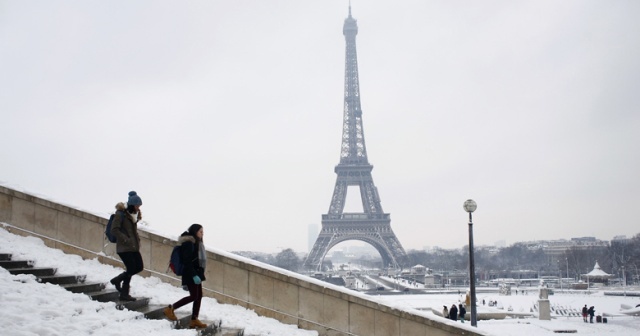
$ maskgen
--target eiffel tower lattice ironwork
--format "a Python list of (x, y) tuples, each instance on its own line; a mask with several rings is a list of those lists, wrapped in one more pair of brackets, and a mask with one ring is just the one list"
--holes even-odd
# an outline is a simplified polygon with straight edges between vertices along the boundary
[[(343, 32), (346, 42), (344, 105), (343, 125), (340, 161), (335, 168), (337, 178), (328, 213), (322, 216), (322, 229), (304, 264), (306, 269), (321, 270), (323, 259), (330, 249), (339, 243), (349, 240), (357, 240), (365, 242), (374, 247), (381, 255), (384, 267), (391, 267), (398, 268), (403, 266), (406, 253), (390, 226), (390, 214), (383, 212), (378, 192), (371, 174), (373, 167), (368, 161), (364, 136), (360, 97), (356, 45), (356, 36), (358, 31), (357, 22), (351, 15), (351, 9), (349, 5), (349, 17), (344, 21)], [(359, 186), (363, 208), (363, 213), (343, 213), (348, 186)]]

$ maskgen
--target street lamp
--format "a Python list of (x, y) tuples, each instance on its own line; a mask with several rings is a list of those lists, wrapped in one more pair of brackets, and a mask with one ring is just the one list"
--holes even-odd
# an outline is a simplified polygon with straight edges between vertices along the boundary
[(469, 231), (469, 260), (470, 282), (470, 302), (471, 306), (470, 310), (471, 318), (471, 326), (477, 327), (476, 295), (475, 290), (475, 275), (474, 256), (473, 235), (473, 231), (472, 214), (477, 208), (476, 202), (469, 198), (468, 200), (464, 202), (463, 209), (469, 213), (469, 221), (468, 225)]
[(558, 263), (559, 277), (560, 290), (562, 291), (563, 287), (562, 289), (562, 272), (560, 266), (560, 261), (558, 258), (557, 263)]
[(625, 298), (626, 296), (626, 279), (625, 270), (625, 266), (622, 266), (623, 285), (623, 291)]

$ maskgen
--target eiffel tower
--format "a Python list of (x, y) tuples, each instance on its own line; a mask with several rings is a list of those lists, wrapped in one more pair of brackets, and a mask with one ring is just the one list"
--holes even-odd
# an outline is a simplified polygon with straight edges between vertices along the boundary
[[(344, 105), (343, 127), (340, 160), (339, 164), (335, 168), (337, 178), (328, 213), (322, 215), (322, 229), (312, 249), (304, 263), (305, 269), (321, 270), (322, 262), (325, 256), (331, 248), (342, 242), (350, 240), (358, 240), (372, 245), (381, 255), (384, 267), (401, 268), (406, 256), (405, 251), (390, 226), (390, 214), (383, 212), (378, 192), (371, 174), (373, 167), (368, 161), (363, 130), (356, 48), (357, 22), (351, 15), (351, 6), (349, 6), (349, 17), (344, 21), (343, 32), (346, 42)], [(343, 213), (348, 186), (359, 186), (363, 208), (363, 213)]]

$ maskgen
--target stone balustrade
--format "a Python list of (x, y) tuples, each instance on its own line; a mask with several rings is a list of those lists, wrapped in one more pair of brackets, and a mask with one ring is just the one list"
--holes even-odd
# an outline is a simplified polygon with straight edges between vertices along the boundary
[[(239, 305), (253, 310), (260, 315), (273, 318), (287, 324), (293, 324), (305, 329), (318, 331), (319, 335), (406, 336), (486, 335), (481, 331), (417, 311), (405, 311), (379, 303), (363, 294), (232, 254), (208, 248), (205, 294), (223, 303)], [(122, 268), (122, 264), (114, 252), (115, 244), (106, 243), (104, 232), (107, 220), (98, 216), (15, 190), (0, 186), (0, 223), (7, 223), (6, 227), (15, 234), (37, 236), (48, 246), (89, 259), (97, 258), (104, 263)], [(141, 252), (145, 266), (142, 276), (155, 276), (166, 282), (179, 285), (179, 279), (166, 272), (171, 251), (176, 241), (140, 228)]]

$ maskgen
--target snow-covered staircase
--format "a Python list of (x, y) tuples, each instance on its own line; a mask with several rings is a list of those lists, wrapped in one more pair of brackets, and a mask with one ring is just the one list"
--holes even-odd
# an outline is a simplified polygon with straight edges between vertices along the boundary
[[(74, 293), (81, 293), (89, 296), (93, 300), (101, 302), (114, 302), (118, 310), (126, 309), (142, 313), (145, 318), (150, 319), (165, 319), (163, 310), (167, 305), (149, 305), (150, 298), (136, 298), (136, 301), (123, 301), (119, 300), (119, 292), (112, 289), (107, 289), (105, 283), (85, 283), (85, 276), (65, 275), (61, 275), (57, 274), (57, 269), (53, 268), (39, 268), (33, 267), (33, 262), (24, 260), (12, 260), (12, 254), (0, 253), (0, 267), (7, 269), (12, 274), (31, 274), (35, 276), (39, 282), (45, 283), (56, 284)], [(239, 329), (222, 327), (222, 321), (202, 321), (208, 325), (207, 328), (199, 329), (198, 334), (202, 336), (244, 336), (244, 329)], [(175, 329), (183, 329), (188, 327), (190, 320), (190, 315), (178, 316), (180, 319), (172, 324)]]

